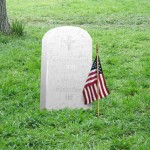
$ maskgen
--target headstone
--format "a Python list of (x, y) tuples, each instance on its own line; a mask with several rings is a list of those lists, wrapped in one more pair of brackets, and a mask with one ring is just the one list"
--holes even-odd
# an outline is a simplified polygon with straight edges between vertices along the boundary
[(41, 109), (45, 108), (50, 110), (51, 109), (75, 108), (82, 108), (84, 109), (91, 108), (91, 104), (89, 105), (84, 105), (84, 101), (83, 97), (82, 92), (84, 85), (92, 64), (92, 40), (89, 34), (84, 30), (80, 28), (76, 27), (68, 26), (63, 27), (59, 27), (48, 31), (44, 36), (42, 40), (42, 55), (41, 84), (40, 105)]

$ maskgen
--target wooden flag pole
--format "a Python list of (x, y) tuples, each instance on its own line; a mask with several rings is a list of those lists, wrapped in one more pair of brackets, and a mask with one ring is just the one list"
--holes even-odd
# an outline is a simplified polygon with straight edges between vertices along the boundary
[(100, 112), (99, 114), (99, 108), (100, 110), (99, 105), (99, 94), (98, 81), (99, 70), (98, 67), (98, 52), (99, 48), (97, 43), (96, 45), (96, 49), (97, 63), (97, 97), (98, 103), (97, 112), (99, 117)]

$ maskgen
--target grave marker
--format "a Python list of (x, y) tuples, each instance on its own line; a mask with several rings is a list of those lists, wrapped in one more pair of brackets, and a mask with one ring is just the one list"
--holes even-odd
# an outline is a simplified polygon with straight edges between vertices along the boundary
[(40, 106), (41, 109), (45, 108), (50, 110), (51, 109), (75, 108), (85, 108), (83, 109), (91, 108), (91, 104), (89, 105), (84, 105), (84, 103), (82, 91), (88, 74), (91, 67), (92, 61), (92, 40), (89, 34), (84, 30), (80, 28), (76, 27), (68, 26), (63, 27), (59, 27), (48, 31), (44, 36), (42, 40), (42, 48), (41, 81)]

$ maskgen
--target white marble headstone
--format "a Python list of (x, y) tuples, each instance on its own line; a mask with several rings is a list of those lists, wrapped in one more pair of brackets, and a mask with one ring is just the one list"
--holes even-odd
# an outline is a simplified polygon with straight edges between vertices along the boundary
[(42, 40), (42, 55), (41, 84), (40, 105), (41, 109), (45, 108), (50, 110), (51, 109), (75, 108), (82, 108), (87, 109), (93, 107), (90, 105), (84, 105), (84, 101), (83, 97), (82, 92), (86, 79), (91, 68), (92, 62), (92, 40), (89, 34), (84, 30), (80, 28), (76, 27), (68, 26), (63, 26), (65, 27), (60, 27), (49, 30), (44, 36)]

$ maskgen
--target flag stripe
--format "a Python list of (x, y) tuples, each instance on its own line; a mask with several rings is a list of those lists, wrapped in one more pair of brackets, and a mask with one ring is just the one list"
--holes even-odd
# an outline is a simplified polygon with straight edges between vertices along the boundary
[(101, 86), (102, 92), (104, 96), (105, 98), (106, 96), (102, 82), (101, 76), (99, 75), (100, 84)]
[(107, 96), (108, 94), (106, 90), (106, 86), (104, 84), (104, 80), (102, 75), (100, 75), (100, 76), (102, 83), (102, 84), (104, 91), (105, 94), (104, 94), (106, 98), (106, 94)]
[(92, 69), (94, 70), (91, 70), (89, 75), (94, 72), (97, 73), (97, 69)]
[(99, 92), (100, 98), (103, 98), (104, 96), (101, 85), (101, 82), (99, 78), (98, 79), (99, 83), (98, 81)]
[(90, 102), (92, 102), (92, 98), (90, 88), (91, 87), (87, 87), (88, 89), (89, 94), (90, 98)]
[(86, 81), (86, 85), (88, 85), (88, 86), (92, 84), (92, 83), (96, 83), (94, 82), (98, 80), (96, 79), (92, 79), (94, 80), (91, 80), (87, 82)]
[(105, 87), (108, 94), (110, 94), (106, 85), (106, 83), (103, 73), (102, 75), (104, 82)]
[(97, 84), (94, 84), (94, 88), (96, 92), (96, 99), (98, 99), (98, 94), (97, 93), (98, 89), (97, 88)]
[(91, 76), (89, 79), (88, 78), (86, 82), (90, 81), (91, 80), (97, 79), (97, 76), (95, 74), (92, 78)]
[(88, 86), (86, 89), (88, 97), (88, 103), (91, 103), (90, 98), (89, 91), (88, 90)]
[(97, 77), (97, 73), (93, 73), (95, 74), (89, 75), (87, 79), (94, 77)]
[(93, 95), (93, 99), (96, 100), (96, 94), (94, 90), (94, 86), (93, 88), (94, 85), (91, 86), (91, 87)]
[(92, 89), (92, 86), (89, 86), (90, 91), (91, 95), (91, 99), (92, 97), (91, 101), (94, 100)]
[(97, 73), (97, 71), (95, 70), (88, 75), (90, 76)]
[(89, 101), (86, 89), (84, 90), (86, 97), (86, 104), (90, 103), (89, 102)]

